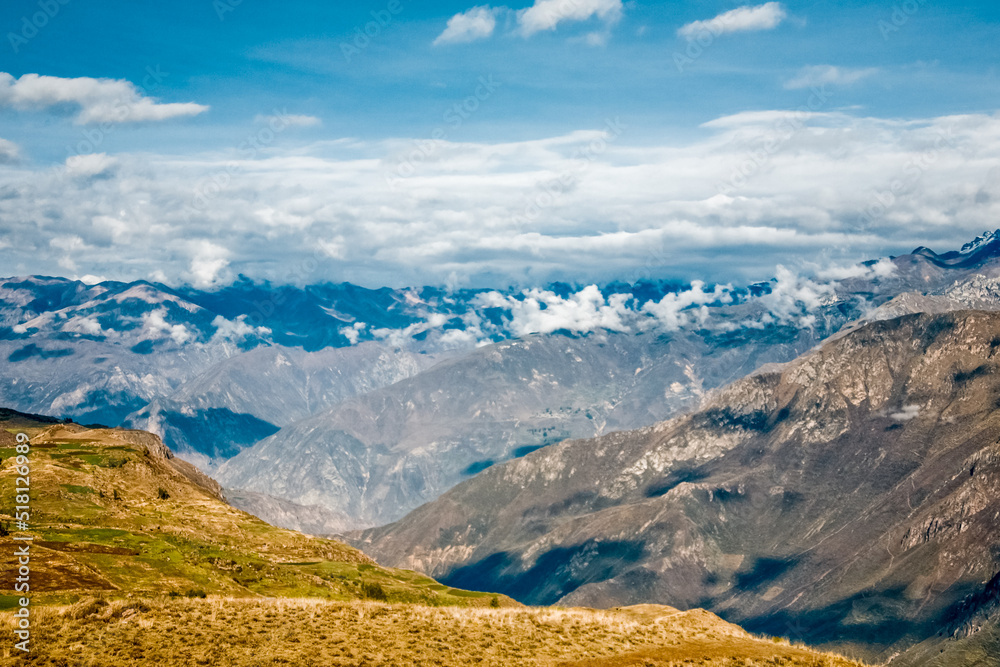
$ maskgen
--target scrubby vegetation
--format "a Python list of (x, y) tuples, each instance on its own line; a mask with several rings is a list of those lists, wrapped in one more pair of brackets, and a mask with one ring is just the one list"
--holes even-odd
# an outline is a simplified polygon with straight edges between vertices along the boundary
[(607, 611), (546, 608), (463, 608), (359, 602), (329, 602), (316, 600), (211, 598), (205, 599), (108, 600), (88, 597), (68, 606), (46, 609), (38, 620), (36, 665), (225, 665), (233, 667), (369, 665), (505, 666), (530, 665), (662, 667), (701, 666), (722, 667), (852, 667), (857, 663), (752, 636), (704, 611), (681, 612), (665, 607), (646, 606)]

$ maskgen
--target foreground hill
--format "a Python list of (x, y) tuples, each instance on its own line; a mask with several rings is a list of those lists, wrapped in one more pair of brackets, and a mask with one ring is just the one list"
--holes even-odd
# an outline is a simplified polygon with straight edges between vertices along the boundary
[[(453, 590), (417, 573), (381, 568), (362, 553), (342, 543), (276, 528), (225, 503), (219, 485), (185, 461), (175, 458), (156, 436), (145, 432), (113, 429), (89, 429), (73, 424), (39, 422), (37, 417), (8, 412), (0, 414), (0, 428), (17, 428), (31, 435), (31, 532), (32, 536), (31, 585), (34, 603), (70, 601), (82, 595), (159, 595), (308, 596), (344, 600), (374, 598), (431, 604), (488, 605), (493, 595)], [(0, 519), (9, 525), (16, 474), (13, 443), (0, 444), (0, 512)], [(0, 537), (0, 562), (4, 563), (0, 586), (0, 607), (15, 606), (18, 596), (13, 592), (16, 569), (12, 536)]]
[[(1000, 598), (1000, 448), (1000, 314), (964, 311), (937, 315), (912, 315), (859, 327), (785, 366), (765, 369), (724, 389), (698, 412), (644, 429), (558, 444), (486, 471), (394, 524), (358, 534), (354, 543), (387, 564), (417, 568), (457, 587), (472, 581), (528, 603), (603, 606), (659, 601), (683, 608), (701, 606), (753, 630), (795, 637), (868, 655), (888, 657), (922, 641), (931, 643), (926, 655), (994, 638)], [(998, 664), (995, 652), (987, 662), (952, 662), (939, 664)]]

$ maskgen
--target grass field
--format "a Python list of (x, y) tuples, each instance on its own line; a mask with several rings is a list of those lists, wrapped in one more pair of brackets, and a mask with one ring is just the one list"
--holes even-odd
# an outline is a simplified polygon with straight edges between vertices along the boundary
[[(47, 607), (37, 619), (36, 652), (29, 664), (42, 666), (197, 665), (244, 667), (291, 665), (296, 667), (425, 665), (432, 666), (496, 665), (674, 667), (700, 665), (719, 667), (770, 667), (777, 666), (850, 667), (859, 663), (752, 636), (704, 611), (679, 612), (668, 607), (646, 606), (606, 611), (548, 608), (483, 609), (361, 602), (333, 602), (304, 599), (206, 599), (106, 600), (87, 598), (69, 607)], [(25, 662), (6, 654), (4, 665)]]

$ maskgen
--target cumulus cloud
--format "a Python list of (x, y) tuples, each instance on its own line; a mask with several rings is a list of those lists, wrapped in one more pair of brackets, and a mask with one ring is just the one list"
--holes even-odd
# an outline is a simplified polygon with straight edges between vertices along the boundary
[(220, 281), (222, 272), (229, 264), (227, 257), (229, 252), (226, 248), (210, 241), (203, 240), (192, 244), (193, 255), (190, 261), (189, 273), (193, 286), (201, 288), (207, 288), (215, 286)]
[[(716, 303), (725, 304), (732, 303), (731, 286), (716, 285), (711, 292), (705, 292), (703, 281), (693, 281), (691, 289), (666, 295), (658, 302), (648, 302), (642, 306), (642, 311), (651, 315), (655, 318), (657, 327), (670, 331), (675, 331), (694, 324), (704, 325), (708, 311), (704, 308), (707, 304)], [(702, 306), (702, 309), (692, 310), (691, 306)]]
[(198, 115), (208, 110), (208, 106), (192, 103), (161, 103), (150, 97), (145, 96), (136, 86), (127, 80), (99, 79), (87, 77), (65, 78), (35, 74), (24, 74), (18, 79), (8, 73), (0, 72), (0, 107), (9, 107), (25, 110), (35, 110), (70, 104), (78, 106), (80, 110), (75, 119), (76, 124), (146, 122)]
[(757, 297), (757, 303), (766, 310), (766, 316), (760, 321), (764, 323), (776, 322), (801, 327), (811, 327), (815, 322), (814, 312), (824, 304), (832, 302), (835, 296), (836, 285), (831, 282), (817, 282), (808, 277), (804, 277), (783, 266), (777, 266), (776, 279), (772, 281), (770, 293)]
[(230, 320), (220, 315), (213, 320), (212, 325), (216, 329), (211, 340), (214, 343), (225, 342), (239, 342), (248, 337), (253, 336), (258, 336), (265, 337), (271, 333), (270, 329), (262, 326), (258, 327), (254, 327), (246, 322), (246, 315), (240, 315), (234, 320)]
[(338, 332), (342, 335), (353, 345), (358, 343), (361, 334), (367, 326), (367, 324), (363, 322), (356, 322), (349, 326), (340, 328)]
[(61, 328), (64, 332), (72, 332), (95, 336), (99, 336), (106, 333), (99, 322), (92, 316), (87, 317), (77, 316), (67, 321)]
[(166, 321), (166, 310), (159, 309), (143, 315), (143, 338), (153, 340), (164, 338), (168, 338), (180, 346), (192, 339), (192, 334), (184, 324), (171, 324)]
[(218, 285), (238, 271), (255, 278), (302, 284), (341, 279), (369, 285), (444, 284), (476, 286), (538, 285), (554, 279), (578, 283), (670, 277), (742, 284), (771, 277), (777, 264), (811, 260), (817, 264), (852, 264), (862, 259), (906, 252), (920, 244), (940, 250), (957, 247), (1000, 219), (1000, 197), (980, 196), (1000, 171), (1000, 116), (982, 114), (901, 120), (776, 110), (734, 115), (706, 124), (703, 138), (683, 143), (630, 143), (627, 127), (617, 136), (597, 129), (517, 142), (436, 142), (431, 155), (416, 151), (411, 141), (318, 143), (286, 151), (274, 146), (255, 160), (238, 153), (113, 155), (114, 165), (97, 178), (74, 177), (68, 165), (44, 167), (16, 163), (0, 170), (0, 217), (5, 223), (1, 263), (35, 273), (65, 274), (64, 257), (77, 266), (71, 272), (128, 280), (154, 275), (157, 282)]
[(496, 26), (496, 16), (500, 9), (485, 5), (472, 8), (462, 13), (455, 15), (448, 20), (446, 28), (434, 41), (434, 45), (457, 43), (466, 43), (492, 36)]
[(616, 23), (619, 19), (623, 9), (622, 0), (536, 0), (532, 6), (518, 11), (517, 18), (520, 33), (527, 37), (542, 31), (555, 30), (560, 23), (587, 20), (595, 17), (607, 23)]
[(800, 70), (797, 75), (785, 83), (785, 89), (802, 89), (830, 85), (849, 85), (878, 73), (878, 68), (843, 68), (829, 65), (807, 66)]
[(678, 31), (679, 35), (690, 40), (696, 39), (700, 35), (706, 33), (716, 36), (732, 33), (741, 32), (769, 30), (775, 28), (786, 18), (787, 14), (782, 4), (778, 2), (769, 2), (762, 5), (754, 6), (744, 6), (722, 13), (711, 19), (695, 21), (681, 27)]
[(521, 297), (505, 296), (497, 292), (491, 292), (481, 297), (479, 303), (486, 307), (502, 307), (511, 312), (510, 328), (516, 336), (521, 336), (534, 333), (548, 334), (558, 330), (564, 330), (578, 333), (599, 330), (606, 330), (622, 332), (630, 330), (624, 319), (628, 312), (627, 305), (631, 295), (612, 294), (606, 300), (596, 285), (591, 285), (565, 299), (550, 291), (535, 289), (525, 292)]
[(96, 153), (94, 154), (75, 155), (67, 158), (65, 162), (65, 167), (68, 174), (75, 177), (88, 178), (105, 174), (111, 170), (117, 163), (117, 159), (110, 157), (105, 153)]

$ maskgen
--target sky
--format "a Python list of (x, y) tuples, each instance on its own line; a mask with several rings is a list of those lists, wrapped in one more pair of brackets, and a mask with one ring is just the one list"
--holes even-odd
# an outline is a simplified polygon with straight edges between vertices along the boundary
[(619, 0), (536, 0), (505, 5), (397, 0), (345, 3), (293, 0), (186, 0), (122, 3), (93, 0), (7, 0), (0, 12), (0, 275), (46, 274), (85, 279), (151, 280), (213, 289), (241, 276), (297, 284), (345, 280), (363, 285), (534, 286), (557, 280), (579, 283), (665, 279), (750, 282), (774, 276), (777, 266), (820, 268), (906, 252), (921, 244), (947, 251), (1000, 223), (1000, 118), (997, 114), (1000, 10), (995, 3), (910, 0), (899, 2), (623, 2)]

